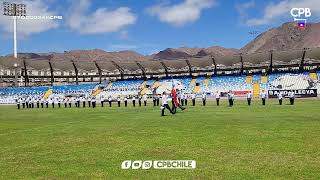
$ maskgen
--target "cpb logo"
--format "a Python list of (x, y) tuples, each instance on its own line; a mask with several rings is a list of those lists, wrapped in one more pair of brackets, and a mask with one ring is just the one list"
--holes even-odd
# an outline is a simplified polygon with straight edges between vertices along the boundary
[(309, 8), (292, 8), (290, 12), (291, 14), (294, 18), (301, 17), (303, 14), (304, 16), (305, 17), (310, 17), (311, 15), (311, 9)]

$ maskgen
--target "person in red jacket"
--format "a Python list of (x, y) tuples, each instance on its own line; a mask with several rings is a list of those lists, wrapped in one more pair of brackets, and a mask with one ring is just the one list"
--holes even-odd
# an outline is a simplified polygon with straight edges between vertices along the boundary
[(176, 112), (176, 108), (178, 107), (182, 110), (185, 110), (185, 108), (181, 106), (179, 102), (177, 96), (176, 91), (173, 87), (171, 91), (172, 101), (174, 112)]

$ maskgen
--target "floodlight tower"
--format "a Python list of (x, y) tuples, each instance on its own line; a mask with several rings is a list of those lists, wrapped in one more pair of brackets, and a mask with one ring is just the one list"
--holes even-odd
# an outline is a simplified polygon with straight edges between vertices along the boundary
[(26, 5), (24, 4), (17, 4), (13, 3), (3, 2), (3, 15), (8, 16), (12, 16), (13, 18), (13, 41), (14, 47), (13, 45), (14, 53), (14, 57), (17, 58), (17, 16), (26, 16)]

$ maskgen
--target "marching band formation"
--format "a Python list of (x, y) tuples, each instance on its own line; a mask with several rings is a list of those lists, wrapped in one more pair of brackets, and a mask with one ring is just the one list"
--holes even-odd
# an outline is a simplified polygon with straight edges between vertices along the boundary
[[(49, 108), (50, 105), (53, 108), (62, 108), (60, 107), (69, 108), (74, 107), (79, 108), (82, 106), (83, 108), (88, 107), (96, 108), (98, 100), (99, 101), (102, 108), (106, 102), (111, 108), (113, 103), (116, 103), (119, 108), (123, 102), (125, 107), (129, 106), (129, 101), (131, 101), (133, 107), (138, 106), (147, 106), (148, 100), (152, 98), (153, 106), (160, 106), (160, 98), (161, 100), (161, 115), (164, 116), (165, 109), (168, 109), (170, 113), (174, 114), (177, 108), (180, 108), (181, 110), (185, 110), (185, 106), (188, 106), (188, 99), (191, 99), (192, 103), (192, 107), (196, 105), (197, 94), (193, 93), (189, 94), (183, 93), (181, 91), (177, 92), (173, 89), (171, 93), (162, 92), (164, 93), (162, 95), (158, 94), (148, 95), (147, 94), (141, 95), (141, 94), (130, 96), (129, 95), (123, 96), (119, 95), (115, 98), (110, 95), (105, 98), (102, 94), (99, 99), (94, 96), (86, 94), (79, 94), (75, 96), (65, 96), (62, 94), (54, 94), (48, 97), (49, 98), (44, 98), (43, 95), (37, 95), (21, 96), (16, 98), (17, 109), (32, 108)], [(235, 94), (231, 91), (226, 94), (230, 108), (234, 105), (235, 98)], [(221, 92), (215, 92), (210, 95), (215, 98), (217, 107), (220, 105)], [(265, 91), (261, 91), (260, 97), (262, 101), (262, 105), (266, 106), (267, 94)], [(247, 103), (250, 107), (253, 96), (251, 91), (246, 94)], [(294, 103), (295, 95), (293, 91), (288, 94), (288, 98), (290, 99), (290, 104), (293, 105)], [(202, 93), (201, 95), (202, 105), (206, 107), (207, 93)], [(283, 105), (282, 104), (284, 96), (281, 92), (278, 95), (279, 105)], [(172, 103), (172, 108), (168, 105), (169, 101), (173, 102)]]

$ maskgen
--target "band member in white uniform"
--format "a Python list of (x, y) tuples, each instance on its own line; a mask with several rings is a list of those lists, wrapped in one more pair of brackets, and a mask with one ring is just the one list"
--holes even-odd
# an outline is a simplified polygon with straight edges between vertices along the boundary
[(63, 100), (64, 104), (64, 107), (67, 108), (68, 98), (66, 97), (65, 96)]
[(227, 95), (229, 103), (229, 105), (231, 108), (234, 104), (234, 95), (232, 91), (229, 91)]
[(192, 105), (195, 106), (196, 96), (195, 92), (194, 94), (193, 92), (191, 95), (192, 103)]
[(81, 99), (83, 107), (84, 109), (86, 105), (86, 100), (85, 96), (82, 96)]
[[(103, 95), (101, 95), (100, 98), (101, 107), (104, 107), (104, 102), (105, 100)], [(110, 104), (110, 103), (109, 102), (109, 104)]]
[(68, 97), (69, 108), (73, 107), (72, 106), (72, 97)]
[(147, 99), (148, 97), (145, 93), (142, 98), (143, 98), (144, 104), (145, 107), (147, 104)]
[(162, 104), (161, 109), (162, 111), (161, 116), (164, 116), (164, 112), (166, 108), (170, 111), (170, 113), (174, 114), (173, 113), (171, 109), (168, 104), (168, 96), (165, 91), (164, 93), (163, 91), (162, 100)]
[(129, 95), (125, 96), (124, 100), (125, 106), (126, 107), (127, 107), (127, 103), (128, 103), (129, 96), (127, 96)]
[(247, 94), (247, 102), (249, 106), (251, 105), (252, 95), (251, 91), (250, 90)]
[(108, 98), (109, 107), (112, 107), (112, 96), (110, 94)]
[(21, 101), (19, 97), (18, 96), (15, 100), (17, 105), (17, 109), (21, 109), (20, 108)]
[(280, 91), (278, 94), (279, 105), (282, 105), (283, 97), (283, 93)]
[(202, 97), (203, 106), (206, 106), (206, 96), (207, 96), (206, 92), (203, 92)]
[(49, 98), (45, 99), (44, 99), (46, 106), (47, 109), (49, 105)]
[(44, 107), (45, 99), (42, 97), (40, 100), (41, 108), (43, 108)]
[(295, 95), (296, 94), (292, 91), (288, 93), (290, 101), (290, 105), (294, 105)]
[(267, 95), (265, 91), (266, 90), (263, 90), (260, 96), (261, 96), (262, 101), (262, 105), (265, 105), (266, 103), (266, 99)]
[(78, 109), (80, 106), (80, 98), (79, 94), (76, 98), (77, 103), (76, 101), (77, 105)]
[(37, 97), (36, 100), (36, 104), (38, 109), (40, 106), (40, 97)]
[(141, 107), (142, 101), (142, 97), (140, 93), (138, 96), (138, 102), (140, 107)]
[(119, 108), (121, 103), (121, 98), (119, 94), (117, 98), (118, 106)]
[(77, 101), (77, 97), (73, 97), (73, 103), (74, 103), (76, 107), (78, 107), (77, 104), (78, 104)]
[(184, 95), (185, 105), (186, 107), (188, 103), (188, 94), (185, 93)]
[(135, 107), (135, 103), (136, 99), (134, 95), (132, 98), (133, 107)]
[(56, 97), (56, 98), (58, 105), (59, 109), (61, 106), (61, 97)]
[(95, 108), (96, 106), (96, 97), (94, 96), (91, 97), (92, 108)]
[(217, 106), (219, 106), (220, 97), (221, 97), (220, 93), (218, 91), (215, 93), (215, 97)]
[(91, 99), (92, 99), (90, 95), (88, 98), (87, 96), (88, 103), (88, 107), (91, 107)]

